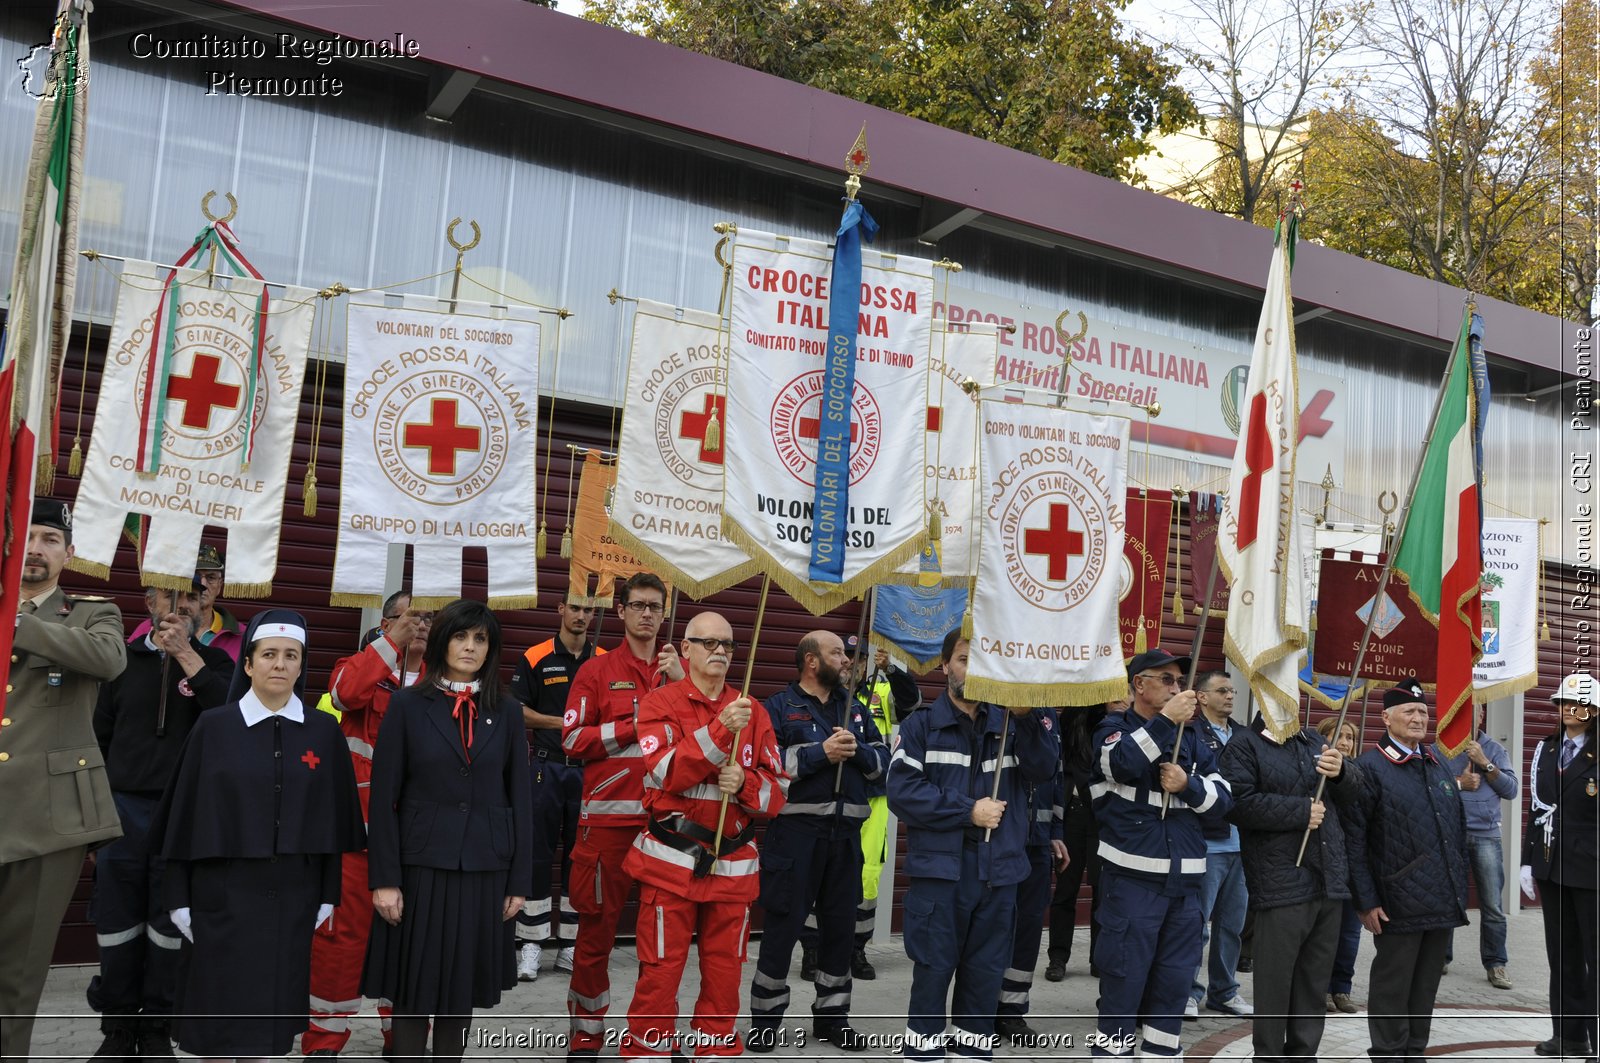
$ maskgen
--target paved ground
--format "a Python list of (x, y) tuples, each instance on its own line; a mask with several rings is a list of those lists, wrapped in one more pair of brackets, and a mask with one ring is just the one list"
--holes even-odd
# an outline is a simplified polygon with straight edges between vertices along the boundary
[[(1540, 913), (1531, 911), (1511, 915), (1509, 972), (1516, 988), (1503, 992), (1490, 987), (1476, 961), (1476, 928), (1457, 931), (1457, 960), (1442, 983), (1429, 1055), (1532, 1060), (1532, 1045), (1552, 1034), (1547, 1013), (1548, 985)], [(478, 1014), (469, 1056), (543, 1060), (564, 1055), (566, 974), (553, 971), (554, 952), (547, 950), (539, 979), (511, 991), (496, 1010)], [(842, 1056), (858, 1059), (884, 1059), (898, 1054), (893, 1039), (904, 1031), (911, 968), (897, 939), (868, 947), (880, 976), (874, 982), (856, 982), (854, 1023), (859, 1029), (879, 1039), (881, 1045), (864, 1054), (848, 1054), (810, 1040), (810, 990), (797, 984), (798, 955), (791, 981), (796, 1009), (788, 1028), (806, 1039), (804, 1047), (756, 1058), (791, 1059)], [(995, 1053), (999, 1059), (1037, 1060), (1085, 1058), (1084, 1039), (1093, 1029), (1097, 985), (1087, 974), (1087, 931), (1081, 929), (1067, 979), (1059, 984), (1043, 980), (1043, 961), (1034, 987), (1032, 1023), (1046, 1043), (1026, 1047), (1004, 1046)], [(52, 970), (34, 1043), (35, 1058), (85, 1060), (99, 1045), (98, 1017), (88, 1011), (83, 993), (93, 968), (71, 967)], [(1203, 1012), (1204, 1018), (1184, 1025), (1184, 1045), (1189, 1060), (1240, 1058), (1250, 1056), (1249, 1022)], [(1330, 1015), (1322, 1046), (1322, 1061), (1364, 1059), (1368, 1043), (1365, 1016)], [(613, 959), (611, 1032), (618, 1033), (632, 990), (636, 963), (631, 946), (620, 946)], [(370, 1009), (358, 1022), (346, 1055), (376, 1054), (381, 1044), (375, 1014)], [(1371, 940), (1362, 942), (1354, 997), (1364, 1004)], [(682, 998), (686, 1014), (691, 1008), (696, 978), (692, 961)], [(1253, 997), (1250, 974), (1240, 976), (1245, 997)], [(746, 998), (757, 945), (745, 973)]]

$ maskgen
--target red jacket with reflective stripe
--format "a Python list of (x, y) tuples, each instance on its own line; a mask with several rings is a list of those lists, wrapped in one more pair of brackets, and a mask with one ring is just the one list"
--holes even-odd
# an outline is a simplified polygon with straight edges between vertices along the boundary
[(636, 657), (625, 641), (614, 650), (591, 658), (579, 668), (567, 697), (562, 745), (568, 755), (585, 761), (580, 821), (586, 826), (638, 828), (646, 822), (642, 802), (645, 766), (636, 743), (635, 719), (637, 706), (654, 687), (657, 677), (656, 661)]
[[(742, 789), (729, 800), (723, 836), (736, 836), (755, 820), (775, 816), (785, 802), (788, 782), (771, 722), (761, 704), (753, 699), (750, 722), (740, 734), (735, 748), (732, 734), (717, 718), (721, 710), (740, 696), (737, 688), (726, 684), (716, 699), (707, 698), (688, 677), (650, 694), (641, 702), (638, 726), (639, 747), (648, 772), (644, 781), (644, 803), (651, 816), (670, 827), (676, 815), (715, 832), (722, 800), (716, 777), (732, 755), (746, 771)], [(704, 878), (693, 878), (694, 858), (643, 830), (636, 839), (623, 867), (638, 880), (662, 886), (689, 900), (754, 900), (759, 893), (758, 856), (753, 840), (722, 856)]]
[(356, 654), (339, 660), (331, 673), (330, 692), (334, 707), (341, 713), (340, 726), (346, 738), (357, 783), (364, 821), (368, 819), (371, 781), (371, 757), (380, 726), (392, 695), (399, 687), (403, 661), (394, 644), (385, 636), (380, 636)]

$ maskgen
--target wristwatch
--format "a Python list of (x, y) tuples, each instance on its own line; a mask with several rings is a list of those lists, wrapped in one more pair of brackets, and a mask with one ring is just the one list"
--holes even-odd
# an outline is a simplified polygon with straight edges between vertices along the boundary
[(1486, 774), (1496, 773), (1498, 770), (1497, 766), (1491, 761), (1486, 764), (1482, 770)]

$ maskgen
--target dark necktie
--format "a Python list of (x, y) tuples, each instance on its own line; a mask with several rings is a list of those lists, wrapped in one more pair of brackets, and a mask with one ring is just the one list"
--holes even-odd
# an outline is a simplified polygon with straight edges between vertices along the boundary
[(1563, 744), (1560, 762), (1560, 767), (1563, 771), (1567, 768), (1575, 756), (1578, 748), (1576, 741), (1571, 738), (1567, 738)]

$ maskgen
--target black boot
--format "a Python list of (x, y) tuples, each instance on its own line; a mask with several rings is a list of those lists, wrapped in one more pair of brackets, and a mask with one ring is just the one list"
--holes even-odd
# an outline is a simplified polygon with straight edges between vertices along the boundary
[(768, 1026), (758, 1027), (752, 1026), (744, 1037), (744, 1045), (746, 1050), (753, 1053), (764, 1054), (774, 1052), (778, 1046), (778, 1028)]
[(867, 958), (864, 946), (858, 946), (854, 952), (852, 960), (852, 977), (856, 980), (875, 980), (876, 976), (875, 968)]
[(800, 978), (804, 981), (814, 981), (818, 972), (817, 961), (817, 949), (802, 945), (802, 952)]
[(104, 1037), (102, 1043), (94, 1054), (94, 1058), (106, 1060), (110, 1063), (136, 1063), (139, 1056), (138, 1020), (133, 1017), (105, 1017), (102, 1021)]
[(853, 1029), (845, 1019), (827, 1019), (813, 1018), (813, 1036), (815, 1040), (831, 1043), (842, 1050), (851, 1052), (862, 1051), (868, 1047), (866, 1038)]
[(1037, 1036), (1037, 1032), (1031, 1028), (1022, 1016), (1011, 1015), (997, 1017), (995, 1021), (995, 1032), (997, 1036), (1012, 1043), (1025, 1042)]
[(1569, 1039), (1557, 1037), (1553, 1037), (1548, 1040), (1537, 1044), (1534, 1049), (1535, 1053), (1542, 1056), (1567, 1056), (1584, 1057), (1588, 1055), (1588, 1047), (1585, 1041), (1581, 1039)]
[(137, 1038), (140, 1057), (146, 1059), (174, 1059), (169, 1021), (165, 1016), (147, 1016), (140, 1017)]

